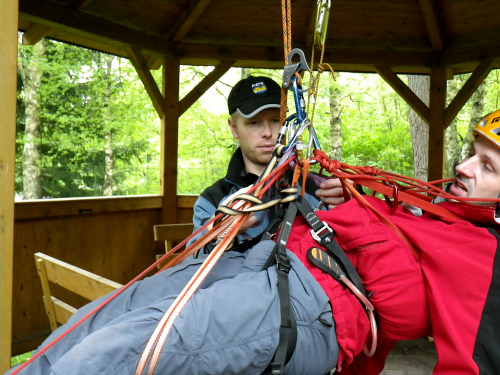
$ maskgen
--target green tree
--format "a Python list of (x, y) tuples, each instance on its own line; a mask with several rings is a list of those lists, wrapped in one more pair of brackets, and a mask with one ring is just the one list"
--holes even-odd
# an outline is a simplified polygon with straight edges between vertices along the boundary
[[(67, 197), (159, 193), (159, 120), (132, 66), (127, 60), (53, 41), (47, 41), (45, 55), (46, 61), (39, 91), (40, 103), (39, 117), (41, 123), (39, 139), (41, 154), (41, 178), (44, 197)], [(17, 137), (20, 145), (25, 144), (25, 138)], [(23, 118), (19, 116), (21, 130), (24, 126)], [(26, 99), (21, 95), (21, 100), (26, 107)]]
[(40, 40), (35, 46), (31, 46), (27, 48), (18, 49), (18, 71), (23, 94), (21, 97), (25, 103), (22, 107), (24, 114), (23, 118), (24, 122), (24, 145), (22, 155), (22, 160), (23, 194), (26, 199), (38, 199), (42, 197), (41, 167), (40, 130), (40, 97), (39, 93), (45, 62), (45, 53), (46, 45), (44, 40)]

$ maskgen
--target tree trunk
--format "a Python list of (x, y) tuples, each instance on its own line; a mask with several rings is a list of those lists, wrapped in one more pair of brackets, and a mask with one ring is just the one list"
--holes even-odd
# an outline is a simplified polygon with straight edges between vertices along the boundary
[(105, 142), (105, 146), (104, 150), (105, 154), (105, 174), (103, 190), (103, 196), (113, 196), (114, 172), (114, 158), (112, 140), (112, 122), (109, 103), (111, 94), (111, 70), (114, 57), (107, 54), (105, 58), (104, 76), (106, 87), (104, 94), (105, 114), (104, 112), (105, 119), (104, 136)]
[[(445, 178), (453, 178), (455, 175), (455, 166), (460, 162), (460, 158), (459, 137), (457, 130), (457, 122), (456, 117), (451, 123), (446, 130), (445, 135), (445, 150), (446, 154), (445, 165)], [(448, 81), (447, 96), (447, 106), (451, 102), (458, 92), (457, 83), (456, 79)]]
[(241, 79), (244, 79), (250, 77), (251, 73), (251, 72), (250, 68), (241, 68)]
[(39, 91), (43, 72), (43, 68), (46, 45), (43, 39), (33, 46), (32, 55), (30, 59), (22, 55), (21, 48), (19, 48), (19, 62), (18, 66), (24, 87), (25, 111), (25, 142), (23, 152), (23, 199), (38, 199), (42, 198), (41, 168), (40, 167), (41, 160), (40, 147), (40, 102)]
[[(428, 125), (410, 108), (409, 116), (410, 122), (413, 152), (414, 170), (414, 177), (427, 182), (428, 147), (428, 134), (429, 132)], [(408, 75), (408, 84), (410, 89), (427, 105), (429, 105), (430, 77), (423, 75)]]
[[(341, 120), (340, 113), (341, 115), (340, 92), (338, 85), (334, 82), (332, 82), (329, 88), (329, 92), (330, 96), (329, 100), (330, 112), (330, 159), (335, 160), (342, 161), (342, 133)], [(337, 77), (339, 74), (337, 72)]]
[(469, 126), (463, 141), (462, 145), (461, 160), (465, 158), (468, 155), (470, 147), (473, 141), (474, 141), (473, 130), (477, 124), (485, 114), (484, 113), (484, 105), (485, 85), (485, 81), (483, 81), (472, 96), (472, 106), (470, 119)]

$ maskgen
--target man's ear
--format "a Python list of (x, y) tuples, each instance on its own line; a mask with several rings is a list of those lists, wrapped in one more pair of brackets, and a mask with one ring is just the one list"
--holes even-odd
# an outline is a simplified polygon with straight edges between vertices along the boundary
[(228, 117), (228, 123), (234, 139), (239, 139), (239, 136), (235, 122), (231, 116), (229, 119)]

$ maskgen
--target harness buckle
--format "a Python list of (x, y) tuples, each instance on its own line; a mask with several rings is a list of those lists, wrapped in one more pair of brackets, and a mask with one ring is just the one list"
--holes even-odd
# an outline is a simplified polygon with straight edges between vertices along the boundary
[(325, 245), (329, 243), (333, 240), (335, 234), (334, 234), (333, 230), (327, 223), (323, 221), (323, 227), (321, 227), (316, 233), (313, 228), (310, 230), (312, 238), (322, 245)]
[(276, 265), (278, 269), (279, 270), (288, 274), (291, 268), (291, 264), (286, 254), (281, 254), (283, 253), (278, 252), (275, 257), (276, 259)]

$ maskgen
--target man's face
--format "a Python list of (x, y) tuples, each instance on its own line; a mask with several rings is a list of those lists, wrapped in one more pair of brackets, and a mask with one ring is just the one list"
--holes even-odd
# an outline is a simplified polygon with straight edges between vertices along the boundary
[[(450, 188), (450, 193), (458, 197), (479, 198), (498, 198), (500, 194), (500, 151), (491, 143), (482, 137), (480, 135), (471, 146), (469, 154), (456, 168), (456, 178)], [(487, 202), (480, 202), (483, 204)]]
[(253, 173), (259, 175), (263, 172), (272, 155), (280, 126), (279, 109), (273, 108), (269, 108), (260, 112), (252, 118), (246, 119), (237, 113), (233, 114), (228, 121), (234, 138), (239, 140), (240, 145), (243, 155), (247, 172)]

